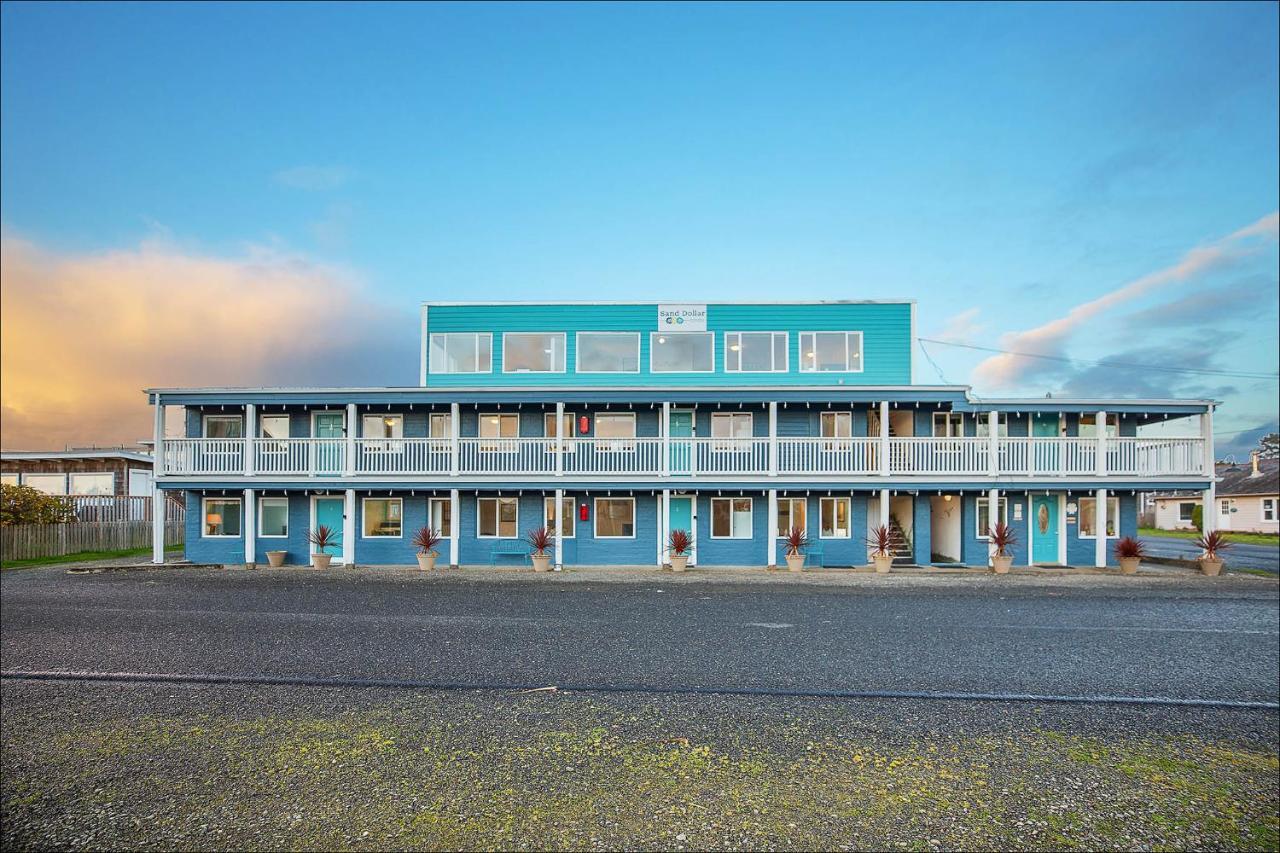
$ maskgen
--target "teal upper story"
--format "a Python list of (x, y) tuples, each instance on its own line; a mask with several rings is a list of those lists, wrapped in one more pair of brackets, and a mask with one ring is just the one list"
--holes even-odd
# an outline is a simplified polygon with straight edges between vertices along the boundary
[(912, 383), (912, 346), (915, 302), (905, 300), (743, 303), (425, 303), (422, 309), (421, 385), (438, 388), (623, 387), (902, 386)]

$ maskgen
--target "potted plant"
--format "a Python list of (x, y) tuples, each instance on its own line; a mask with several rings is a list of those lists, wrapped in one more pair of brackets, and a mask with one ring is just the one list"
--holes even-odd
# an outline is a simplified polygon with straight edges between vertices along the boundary
[(692, 548), (692, 539), (687, 531), (678, 529), (670, 531), (668, 538), (669, 560), (673, 572), (682, 572), (686, 570), (689, 557), (689, 552)]
[(267, 550), (266, 554), (269, 566), (274, 568), (283, 566), (285, 560), (288, 552), (284, 550)]
[(997, 522), (994, 526), (990, 527), (988, 537), (990, 543), (995, 546), (992, 562), (993, 571), (998, 574), (1005, 574), (1009, 572), (1014, 557), (1008, 551), (1017, 541), (1012, 527), (1004, 522)]
[(337, 531), (325, 525), (320, 525), (307, 533), (307, 540), (314, 548), (312, 555), (313, 564), (320, 569), (329, 569), (332, 557), (325, 549), (339, 544), (340, 538)]
[(554, 546), (554, 535), (544, 526), (529, 531), (524, 538), (532, 550), (531, 558), (535, 572), (545, 572), (549, 570), (552, 556), (546, 552)]
[(423, 526), (417, 531), (412, 539), (412, 543), (417, 550), (416, 557), (421, 570), (428, 571), (433, 570), (437, 559), (439, 555), (435, 548), (443, 539), (437, 530), (427, 526)]
[(877, 573), (889, 573), (892, 565), (893, 558), (892, 551), (892, 530), (886, 525), (881, 525), (872, 530), (866, 541), (873, 549), (871, 556)]
[(802, 572), (805, 560), (804, 550), (808, 545), (807, 535), (804, 529), (799, 527), (792, 527), (785, 538), (786, 548), (786, 559), (788, 567), (791, 572)]
[(1123, 574), (1136, 574), (1141, 561), (1146, 555), (1144, 543), (1133, 537), (1127, 536), (1117, 541), (1114, 551)]
[(1222, 572), (1223, 562), (1219, 555), (1230, 548), (1230, 544), (1222, 533), (1215, 530), (1202, 535), (1195, 543), (1203, 552), (1197, 561), (1203, 574), (1209, 576), (1217, 576)]

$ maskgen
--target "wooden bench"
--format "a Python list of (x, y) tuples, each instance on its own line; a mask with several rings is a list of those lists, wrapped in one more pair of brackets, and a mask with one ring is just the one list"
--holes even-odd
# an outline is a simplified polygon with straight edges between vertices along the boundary
[(496, 566), (498, 558), (505, 556), (515, 556), (527, 560), (530, 554), (528, 547), (522, 540), (500, 540), (492, 544), (490, 558), (490, 567)]

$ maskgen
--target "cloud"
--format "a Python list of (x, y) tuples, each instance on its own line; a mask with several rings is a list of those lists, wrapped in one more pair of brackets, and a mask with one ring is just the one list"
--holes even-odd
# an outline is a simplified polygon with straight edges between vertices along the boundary
[(152, 433), (151, 418), (142, 389), (149, 386), (366, 385), (415, 384), (417, 375), (418, 342), (415, 313), (388, 309), (371, 300), (353, 274), (277, 250), (252, 248), (235, 257), (200, 255), (157, 242), (95, 254), (57, 253), (6, 232), (0, 240), (0, 412), (5, 449), (57, 449), (67, 445), (131, 443)]
[(979, 307), (971, 307), (948, 318), (944, 326), (935, 336), (939, 340), (953, 343), (968, 344), (973, 342), (987, 326), (983, 323), (978, 322)]
[(1273, 276), (1255, 275), (1215, 288), (1194, 293), (1177, 300), (1130, 314), (1127, 321), (1137, 326), (1164, 328), (1191, 326), (1203, 326), (1207, 319), (1217, 322), (1242, 316), (1268, 315), (1274, 312), (1277, 281)]
[(1273, 418), (1269, 421), (1261, 423), (1252, 428), (1241, 431), (1229, 436), (1215, 436), (1215, 455), (1220, 461), (1232, 457), (1238, 462), (1248, 461), (1251, 451), (1259, 447), (1260, 440), (1264, 435), (1280, 432), (1280, 422)]
[(350, 171), (342, 166), (326, 166), (304, 165), (278, 171), (273, 177), (275, 183), (291, 188), (309, 191), (326, 191), (335, 189), (347, 183), (351, 176)]
[[(1176, 368), (1219, 369), (1215, 361), (1218, 348), (1213, 334), (1201, 334), (1179, 341), (1130, 349), (1107, 356), (1107, 364), (1077, 367), (1067, 363), (1059, 363), (1048, 369), (1057, 370), (1057, 378), (1061, 383), (1057, 392), (1062, 396), (1091, 398), (1104, 397), (1154, 399), (1165, 399), (1183, 396), (1205, 399), (1221, 399), (1238, 391), (1233, 385), (1204, 385), (1206, 377), (1192, 378), (1190, 387), (1187, 375), (1176, 372)], [(1148, 365), (1165, 370), (1142, 367), (1121, 367), (1128, 364)]]
[[(1250, 250), (1244, 245), (1255, 238), (1275, 242), (1280, 231), (1280, 212), (1274, 212), (1207, 246), (1190, 249), (1177, 263), (1138, 278), (1100, 297), (1072, 308), (1066, 315), (1029, 330), (1007, 334), (1001, 337), (1000, 348), (1014, 352), (1062, 356), (1071, 337), (1075, 332), (1111, 309), (1169, 285), (1189, 281), (1211, 270), (1225, 266)], [(1015, 386), (1034, 375), (1052, 371), (1045, 360), (1024, 358), (1009, 354), (1000, 354), (985, 359), (975, 369), (973, 375), (976, 382), (997, 387)]]

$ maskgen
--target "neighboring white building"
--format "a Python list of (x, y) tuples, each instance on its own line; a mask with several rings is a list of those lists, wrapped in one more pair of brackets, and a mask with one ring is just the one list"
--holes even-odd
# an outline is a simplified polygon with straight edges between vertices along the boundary
[[(1248, 466), (1218, 464), (1217, 469), (1219, 480), (1215, 502), (1215, 529), (1226, 531), (1268, 533), (1280, 533), (1280, 460), (1261, 460), (1255, 451)], [(1199, 492), (1155, 494), (1155, 527), (1166, 530), (1194, 530), (1193, 517), (1194, 508), (1201, 505), (1201, 496)]]

